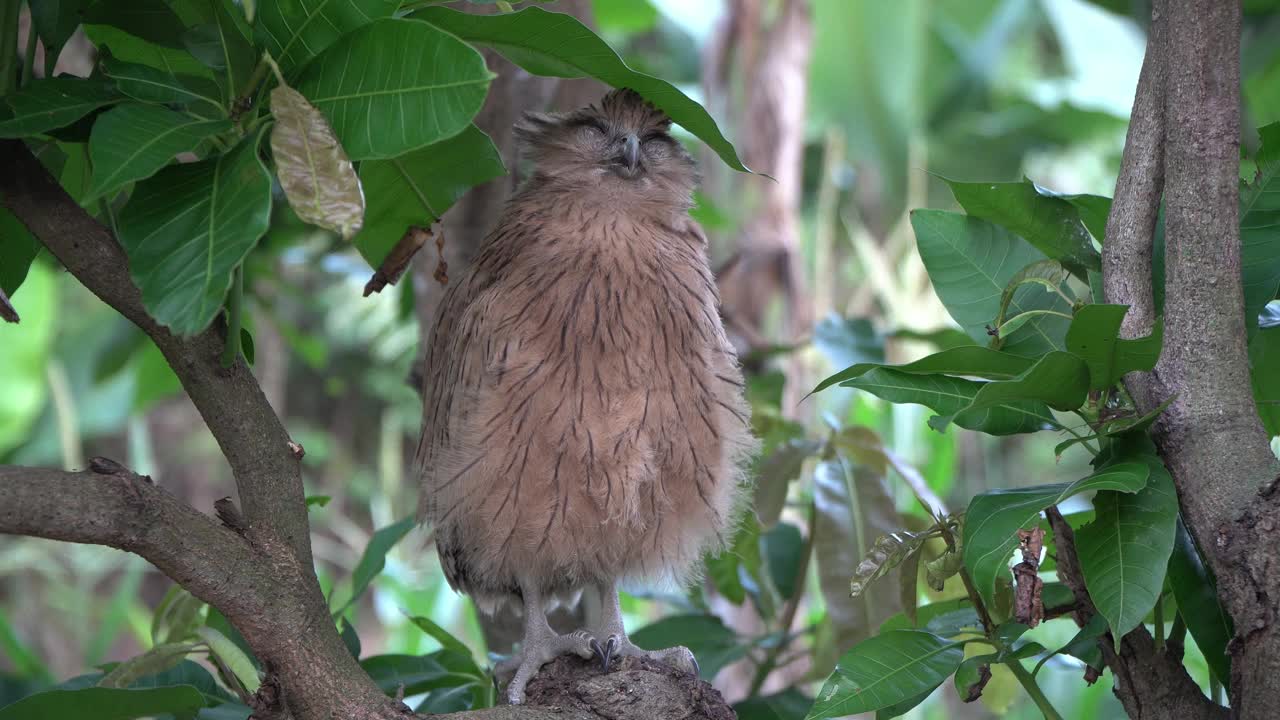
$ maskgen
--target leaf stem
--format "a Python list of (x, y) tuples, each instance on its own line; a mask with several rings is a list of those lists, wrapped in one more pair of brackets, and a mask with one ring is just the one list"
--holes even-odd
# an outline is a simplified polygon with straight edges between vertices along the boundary
[(34, 17), (30, 17), (27, 44), (25, 50), (20, 87), (26, 87), (32, 78), (38, 37)]
[[(789, 633), (798, 610), (800, 600), (803, 593), (802, 587), (805, 582), (814, 545), (818, 511), (815, 498), (810, 504), (808, 532), (796, 570), (796, 581), (801, 587), (794, 587), (792, 594), (784, 606), (779, 626), (785, 637)], [(772, 671), (780, 666), (779, 659), (784, 650), (789, 646), (790, 642), (780, 642), (769, 651), (764, 659), (759, 665), (752, 681), (748, 697), (756, 696)]]
[(223, 367), (229, 367), (237, 361), (241, 354), (241, 321), (243, 298), (243, 265), (235, 269), (233, 276), (233, 282), (228, 301), (227, 312), (227, 334), (226, 345), (222, 359)]
[[(1089, 444), (1088, 436), (1079, 434), (1066, 425), (1058, 424), (1059, 429), (1071, 435), (1081, 442), (1079, 443), (1095, 456), (1099, 454), (1099, 449)], [(1076, 415), (1081, 415), (1077, 411)]]
[(1038, 685), (1032, 675), (1024, 668), (1019, 660), (1012, 660), (1005, 663), (1044, 716), (1045, 720), (1063, 720), (1061, 716)]

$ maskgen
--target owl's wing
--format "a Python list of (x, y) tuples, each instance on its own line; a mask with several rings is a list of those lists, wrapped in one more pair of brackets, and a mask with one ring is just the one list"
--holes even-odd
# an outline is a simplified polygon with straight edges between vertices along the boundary
[(483, 295), (494, 285), (495, 275), (481, 256), (445, 294), (430, 336), (426, 342), (423, 387), (424, 409), (420, 441), (415, 456), (414, 468), (422, 483), (419, 507), (419, 520), (426, 519), (429, 514), (429, 502), (435, 495), (433, 485), (434, 470), (451, 444), (451, 429), (468, 396), (483, 379), (485, 364), (486, 330), (483, 326), (485, 313), (479, 306)]

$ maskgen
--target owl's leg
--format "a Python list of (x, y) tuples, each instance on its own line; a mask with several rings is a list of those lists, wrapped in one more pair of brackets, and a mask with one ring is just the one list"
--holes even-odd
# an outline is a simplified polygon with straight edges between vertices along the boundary
[(614, 657), (641, 656), (671, 665), (686, 672), (699, 675), (699, 667), (696, 659), (690, 650), (682, 646), (677, 646), (659, 650), (647, 651), (633, 645), (625, 633), (616, 586), (613, 582), (597, 585), (601, 600), (601, 618), (595, 633), (596, 637), (606, 638), (595, 656), (601, 659), (603, 670), (607, 673)]
[(532, 584), (522, 583), (525, 628), (517, 663), (514, 657), (506, 667), (508, 671), (513, 664), (515, 673), (507, 687), (506, 694), (508, 702), (513, 705), (523, 704), (526, 698), (525, 691), (526, 685), (538, 672), (543, 665), (562, 655), (575, 654), (585, 659), (595, 656), (592, 646), (594, 639), (583, 630), (561, 636), (556, 634), (547, 622), (541, 594)]

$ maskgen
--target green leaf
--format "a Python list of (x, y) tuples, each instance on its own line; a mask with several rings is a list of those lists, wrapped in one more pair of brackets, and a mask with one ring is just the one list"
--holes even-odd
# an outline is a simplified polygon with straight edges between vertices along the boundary
[(34, 80), (26, 87), (3, 98), (12, 110), (12, 115), (0, 121), (0, 138), (17, 138), (42, 133), (69, 125), (99, 108), (117, 102), (121, 99), (108, 84), (97, 80), (88, 80), (66, 76)]
[(914, 623), (903, 613), (896, 614), (880, 625), (879, 632), (883, 633), (892, 630), (901, 630), (919, 628), (931, 633), (949, 638), (964, 634), (984, 634), (975, 609), (967, 598), (954, 598), (917, 607), (917, 617)]
[(1032, 311), (1020, 314), (1011, 319), (1008, 315), (1008, 310), (1015, 292), (1024, 285), (1039, 284), (1049, 293), (1065, 292), (1064, 285), (1070, 273), (1056, 260), (1039, 260), (1023, 268), (1011, 278), (1002, 295), (996, 321), (1003, 337), (1012, 334), (1014, 330), (1011, 326), (1014, 320), (1022, 318), (1024, 322), (1031, 317), (1031, 313), (1043, 314), (1047, 311)]
[(173, 644), (193, 637), (195, 629), (204, 622), (201, 612), (206, 604), (175, 583), (166, 593), (160, 604), (154, 611), (151, 629), (151, 637), (154, 644)]
[(879, 368), (867, 372), (843, 385), (867, 391), (890, 402), (901, 404), (905, 403), (925, 405), (960, 427), (995, 435), (1004, 435), (1034, 432), (1057, 424), (1048, 406), (1038, 402), (1016, 401), (966, 412), (961, 411), (971, 404), (986, 383), (940, 375), (913, 375), (886, 368)]
[(783, 509), (791, 482), (799, 477), (805, 461), (821, 449), (822, 442), (799, 438), (780, 443), (771, 453), (759, 459), (754, 475), (756, 482), (754, 490), (755, 500), (753, 504), (757, 519), (762, 526), (769, 527), (777, 522)]
[(349, 241), (360, 229), (364, 218), (365, 200), (360, 181), (352, 164), (325, 117), (298, 92), (285, 85), (279, 85), (271, 91), (271, 112), (276, 121), (271, 133), (271, 145), (278, 178), (291, 206), (302, 221), (333, 231)]
[(876, 539), (871, 548), (856, 568), (850, 581), (849, 592), (851, 597), (857, 597), (870, 584), (918, 553), (926, 538), (922, 535), (905, 531), (884, 535)]
[(1148, 465), (1138, 462), (1128, 462), (1110, 466), (1074, 482), (991, 491), (975, 496), (970, 502), (965, 518), (963, 544), (964, 562), (978, 591), (988, 606), (994, 606), (996, 579), (1009, 577), (1008, 561), (1018, 543), (1017, 530), (1031, 527), (1037, 523), (1043, 510), (1082, 492), (1104, 490), (1134, 493), (1145, 486), (1149, 472)]
[(614, 87), (632, 89), (661, 109), (676, 123), (707, 144), (730, 168), (749, 173), (733, 147), (704, 108), (666, 81), (632, 70), (609, 45), (574, 17), (531, 6), (513, 14), (493, 15), (472, 15), (440, 7), (429, 7), (412, 14), (466, 41), (491, 47), (519, 66), (536, 75), (568, 78), (593, 77)]
[[(1032, 367), (1014, 379), (984, 383), (967, 406), (958, 411), (959, 414), (971, 414), (980, 409), (1006, 407), (1016, 403), (1025, 402), (1043, 403), (1054, 409), (1066, 411), (1078, 408), (1083, 404), (1087, 396), (1089, 379), (1088, 368), (1082, 360), (1071, 353), (1054, 351), (1042, 356)], [(941, 431), (955, 418), (954, 414), (930, 419), (929, 425)]]
[[(966, 659), (960, 664), (955, 673), (953, 681), (957, 694), (963, 702), (972, 702), (980, 697), (982, 688), (982, 667), (988, 667), (992, 664), (998, 662), (998, 655), (993, 653), (974, 656)], [(987, 679), (991, 676), (988, 672)]]
[(1147, 484), (1138, 493), (1099, 492), (1094, 500), (1095, 520), (1076, 531), (1076, 549), (1086, 585), (1095, 606), (1107, 619), (1116, 642), (1140, 623), (1153, 608), (1163, 589), (1166, 569), (1173, 546), (1178, 510), (1178, 502), (1172, 479), (1157, 456), (1139, 456), (1133, 459), (1145, 463), (1149, 469)]
[(1126, 373), (1137, 371), (1148, 371), (1155, 367), (1161, 350), (1163, 324), (1158, 322), (1152, 335), (1138, 339), (1119, 339), (1120, 327), (1128, 307), (1123, 305), (1091, 304), (1078, 309), (1066, 336), (1067, 349), (1085, 361), (1089, 368), (1090, 390), (1105, 390), (1120, 381)]
[(385, 694), (392, 695), (402, 692), (405, 697), (444, 687), (455, 687), (474, 683), (476, 679), (474, 675), (454, 670), (458, 660), (455, 653), (441, 651), (424, 656), (394, 655), (383, 655), (366, 658), (359, 663), (361, 667)]
[(330, 120), (334, 130), (352, 160), (393, 158), (451, 137), (467, 129), (484, 100), (493, 77), (479, 52), (459, 39), (425, 22), (402, 19), (381, 19), (344, 36), (305, 68), (296, 84), (297, 89)]
[(877, 710), (912, 698), (937, 686), (956, 670), (963, 658), (963, 648), (961, 644), (924, 632), (912, 630), (892, 630), (870, 638), (857, 645), (846, 653), (825, 683), (806, 719), (821, 720)]
[(471, 650), (463, 643), (442, 627), (430, 619), (422, 616), (411, 616), (410, 622), (439, 642), (444, 649), (451, 650), (467, 656), (471, 656)]
[[(278, 0), (263, 3), (255, 28), (257, 40), (286, 72), (302, 66), (349, 33), (377, 19), (390, 17), (401, 4), (399, 0)], [(395, 46), (387, 49), (393, 52), (403, 52), (411, 46)]]
[(964, 183), (947, 180), (957, 201), (969, 215), (993, 222), (1004, 227), (1025, 239), (1051, 259), (1060, 261), (1082, 280), (1087, 270), (1101, 270), (1101, 257), (1092, 244), (1089, 233), (1081, 221), (1077, 208), (1066, 200), (1044, 190), (1028, 180), (1018, 183)]
[(1280, 327), (1262, 328), (1251, 340), (1248, 348), (1254, 398), (1261, 421), (1268, 436), (1280, 435)]
[(885, 346), (884, 339), (868, 318), (843, 318), (832, 313), (821, 320), (814, 329), (813, 344), (835, 366), (847, 366), (860, 363), (883, 364), (885, 360)]
[(506, 171), (499, 152), (488, 136), (472, 124), (456, 136), (390, 160), (368, 160), (361, 163), (359, 174), (367, 200), (364, 229), (355, 237), (355, 245), (372, 267), (378, 268), (410, 226), (428, 226), (439, 220), (447, 210), (473, 186), (503, 175)]
[(98, 0), (85, 9), (83, 20), (84, 24), (109, 25), (151, 43), (174, 48), (183, 48), (182, 36), (186, 29), (185, 25), (164, 0), (130, 0), (124, 3), (113, 0)]
[(84, 25), (85, 33), (99, 49), (108, 51), (112, 57), (125, 62), (142, 64), (170, 74), (201, 77), (212, 81), (213, 73), (185, 50), (172, 47), (166, 47), (149, 42), (109, 25)]
[(129, 258), (131, 275), (141, 290), (144, 304), (151, 315), (178, 334), (195, 334), (208, 326), (221, 308), (231, 281), (231, 274), (267, 230), (271, 207), (271, 179), (258, 155), (261, 130), (226, 153), (202, 162), (170, 166), (138, 185), (118, 218), (120, 240)]
[(189, 104), (198, 103), (198, 110), (203, 114), (225, 115), (223, 109), (216, 95), (216, 86), (207, 88), (208, 81), (203, 78), (189, 76), (182, 78), (144, 64), (124, 62), (113, 58), (108, 58), (102, 62), (102, 74), (113, 81), (120, 92), (142, 102), (168, 104)]
[(150, 177), (167, 165), (180, 153), (193, 151), (209, 138), (229, 130), (233, 123), (225, 120), (202, 120), (156, 105), (126, 103), (104, 113), (94, 124), (89, 144), (89, 150), (93, 168), (93, 183), (82, 201), (88, 202), (103, 196), (109, 197), (127, 184)]
[(657, 650), (677, 646), (686, 646), (698, 660), (700, 675), (704, 680), (710, 680), (724, 667), (746, 656), (746, 648), (738, 639), (734, 632), (713, 615), (677, 615), (665, 618), (640, 629), (629, 637), (639, 647), (649, 650)]
[(783, 599), (790, 599), (803, 584), (804, 578), (798, 576), (804, 563), (805, 539), (798, 527), (786, 522), (780, 522), (762, 536), (763, 549), (773, 583)]
[(1103, 669), (1103, 660), (1097, 640), (1107, 632), (1107, 622), (1101, 614), (1095, 614), (1090, 619), (1077, 633), (1073, 638), (1060, 648), (1044, 656), (1037, 664), (1032, 673), (1033, 677), (1038, 674), (1040, 668), (1054, 656), (1060, 654), (1064, 654), (1077, 658), (1089, 666), (1099, 670)]
[(56, 689), (34, 694), (0, 709), (0, 720), (66, 720), (70, 718), (92, 718), (96, 720), (126, 720), (170, 714), (180, 719), (194, 718), (197, 711), (205, 706), (205, 699), (196, 688), (188, 685), (143, 689), (126, 689), (91, 687), (72, 690)]
[(194, 651), (196, 646), (191, 643), (166, 643), (155, 646), (142, 654), (118, 664), (98, 682), (98, 687), (119, 688), (127, 687), (144, 676), (163, 672), (176, 666), (189, 654)]
[(1102, 196), (1083, 194), (1063, 195), (1059, 197), (1073, 205), (1079, 213), (1080, 219), (1091, 234), (1100, 243), (1104, 242), (1106, 225), (1110, 210), (1112, 199)]
[(818, 392), (837, 383), (849, 386), (848, 381), (861, 376), (875, 368), (887, 368), (896, 372), (927, 375), (936, 374), (969, 376), (996, 379), (1011, 379), (1031, 368), (1035, 361), (1028, 358), (974, 345), (967, 345), (944, 350), (916, 361), (901, 365), (886, 365), (882, 363), (861, 363), (855, 364), (823, 380), (810, 394)]
[(210, 650), (231, 672), (246, 690), (250, 693), (256, 693), (260, 684), (257, 669), (248, 655), (231, 639), (212, 626), (204, 626), (196, 629), (197, 635), (203, 640)]
[(5, 207), (0, 206), (0, 291), (11, 298), (26, 278), (30, 266), (39, 252), (41, 245), (30, 233), (24, 224)]
[(1267, 303), (1276, 298), (1280, 283), (1280, 121), (1258, 129), (1262, 144), (1255, 159), (1258, 167), (1257, 175), (1252, 182), (1241, 188), (1240, 203), (1240, 224), (1243, 283), (1246, 327), (1250, 338), (1256, 332), (1258, 317)]
[[(911, 215), (919, 252), (937, 294), (953, 318), (978, 344), (985, 344), (990, 338), (988, 333), (999, 313), (1000, 298), (1012, 279), (1024, 268), (1046, 258), (1038, 250), (997, 225), (976, 218), (934, 210), (915, 210)], [(1062, 317), (1043, 315), (1032, 319), (1019, 334), (1004, 342), (1000, 349), (1007, 353), (1036, 358), (1048, 351), (1064, 349), (1063, 340), (1069, 321)], [(1071, 307), (1061, 296), (1044, 292), (1042, 288), (1024, 285), (1015, 291), (1008, 305), (1011, 315), (1037, 310), (1049, 310), (1070, 315)]]
[(359, 599), (372, 581), (384, 569), (386, 554), (417, 524), (414, 517), (410, 516), (375, 532), (360, 559), (353, 573), (352, 580), (352, 592), (350, 598), (334, 614), (339, 615)]
[(930, 331), (921, 331), (903, 328), (887, 333), (887, 337), (903, 340), (923, 342), (934, 345), (938, 350), (949, 350), (954, 348), (974, 345), (973, 340), (962, 331), (954, 328), (947, 327)]
[(82, 0), (29, 0), (28, 5), (39, 36), (45, 46), (45, 77), (50, 76), (62, 49), (80, 24)]
[(814, 529), (813, 559), (817, 566), (820, 589), (825, 602), (829, 636), (818, 636), (832, 647), (814, 654), (817, 672), (823, 672), (834, 665), (841, 653), (873, 632), (875, 627), (894, 611), (897, 592), (887, 585), (874, 586), (857, 598), (850, 597), (850, 572), (862, 559), (876, 537), (901, 527), (901, 521), (882, 476), (869, 468), (855, 465), (839, 456), (818, 462), (813, 474), (814, 501), (817, 514)]
[(1201, 650), (1210, 669), (1221, 683), (1230, 683), (1231, 656), (1226, 648), (1235, 635), (1232, 620), (1220, 604), (1216, 590), (1216, 580), (1204, 560), (1180, 517), (1176, 525), (1173, 550), (1169, 559), (1167, 576), (1180, 614), (1197, 645)]

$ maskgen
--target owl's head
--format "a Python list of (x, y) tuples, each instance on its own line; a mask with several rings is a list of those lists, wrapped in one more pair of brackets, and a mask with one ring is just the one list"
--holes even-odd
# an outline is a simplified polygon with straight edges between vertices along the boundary
[(623, 188), (638, 191), (651, 190), (666, 191), (687, 197), (699, 180), (694, 162), (679, 142), (670, 135), (671, 119), (630, 89), (617, 89), (606, 94), (600, 103), (565, 114), (526, 113), (514, 129), (525, 153), (535, 164), (535, 174), (577, 184)]

